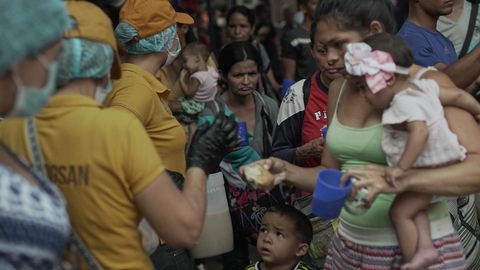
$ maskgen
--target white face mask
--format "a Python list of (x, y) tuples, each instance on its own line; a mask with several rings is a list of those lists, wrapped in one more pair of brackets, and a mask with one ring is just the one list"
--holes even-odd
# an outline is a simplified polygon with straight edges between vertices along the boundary
[(177, 45), (178, 44), (176, 49), (175, 51), (171, 51), (171, 47), (168, 51), (167, 49), (167, 59), (164, 65), (162, 66), (167, 66), (171, 64), (178, 56), (180, 54), (181, 48), (181, 44), (180, 44), (178, 35), (177, 34), (173, 43), (174, 45), (176, 41)]
[(304, 12), (302, 11), (297, 11), (294, 15), (293, 19), (295, 23), (300, 24), (302, 24), (304, 20), (305, 16)]
[(107, 80), (103, 86), (98, 86), (96, 87), (95, 96), (95, 100), (101, 104), (103, 104), (103, 103), (110, 92), (111, 92), (112, 88), (112, 82), (110, 78), (110, 76), (108, 76)]
[(15, 102), (13, 110), (9, 115), (14, 116), (26, 117), (34, 115), (43, 108), (43, 107), (48, 101), (51, 95), (55, 92), (56, 86), (56, 78), (58, 70), (58, 65), (57, 61), (50, 63), (41, 55), (36, 57), (48, 73), (46, 83), (41, 87), (37, 87), (25, 86), (22, 82), (20, 78), (15, 75), (12, 77), (17, 90)]

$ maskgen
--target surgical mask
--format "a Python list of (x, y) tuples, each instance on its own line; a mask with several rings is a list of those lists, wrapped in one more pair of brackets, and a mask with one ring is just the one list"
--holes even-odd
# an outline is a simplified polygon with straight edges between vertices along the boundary
[(180, 45), (178, 34), (175, 38), (176, 41), (175, 41), (172, 43), (175, 44), (175, 42), (177, 42), (177, 48), (175, 51), (167, 50), (167, 59), (164, 65), (162, 66), (167, 66), (171, 64), (177, 57), (180, 53), (181, 49), (181, 43)]
[(101, 104), (103, 104), (106, 98), (111, 91), (112, 89), (112, 82), (110, 78), (110, 76), (108, 76), (106, 83), (102, 86), (98, 86), (96, 87), (95, 96), (95, 100)]
[(304, 12), (302, 11), (298, 11), (294, 14), (293, 19), (293, 21), (298, 24), (302, 24), (304, 20), (305, 16)]
[(222, 17), (220, 17), (216, 19), (216, 25), (221, 28), (225, 27), (227, 22), (226, 23), (226, 18)]
[(13, 76), (13, 80), (17, 90), (15, 104), (12, 112), (8, 115), (13, 116), (26, 117), (35, 115), (48, 101), (51, 95), (55, 92), (56, 86), (56, 78), (58, 70), (58, 64), (56, 61), (49, 64), (49, 62), (42, 56), (37, 56), (38, 60), (47, 71), (48, 73), (48, 77), (46, 82), (44, 86), (40, 87), (36, 87), (26, 86), (22, 83), (20, 78), (15, 75)]

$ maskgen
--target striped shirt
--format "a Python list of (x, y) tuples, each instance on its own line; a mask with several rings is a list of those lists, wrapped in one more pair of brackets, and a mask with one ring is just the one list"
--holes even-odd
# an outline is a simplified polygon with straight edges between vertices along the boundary
[[(312, 268), (311, 268), (302, 262), (301, 261), (297, 263), (297, 265), (291, 270), (312, 270)], [(261, 270), (261, 269), (260, 265), (262, 261), (259, 261), (254, 264), (252, 264), (246, 267), (245, 270)]]

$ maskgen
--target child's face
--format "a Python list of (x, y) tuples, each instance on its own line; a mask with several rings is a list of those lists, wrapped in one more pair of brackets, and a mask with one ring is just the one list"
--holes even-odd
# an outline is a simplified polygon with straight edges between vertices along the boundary
[(182, 55), (184, 62), (184, 68), (190, 73), (195, 73), (197, 70), (198, 72), (200, 61), (201, 61), (200, 57), (191, 53), (186, 51)]
[(380, 91), (375, 94), (370, 90), (363, 76), (352, 76), (350, 79), (353, 83), (357, 90), (361, 92), (367, 101), (367, 102), (371, 104), (374, 108), (383, 110), (388, 107), (390, 103), (393, 96), (390, 91), (388, 87)]
[(270, 264), (282, 265), (298, 261), (308, 250), (308, 245), (305, 243), (301, 243), (294, 231), (294, 223), (293, 225), (289, 218), (283, 217), (276, 213), (267, 212), (263, 218), (257, 243), (257, 249), (263, 261)]

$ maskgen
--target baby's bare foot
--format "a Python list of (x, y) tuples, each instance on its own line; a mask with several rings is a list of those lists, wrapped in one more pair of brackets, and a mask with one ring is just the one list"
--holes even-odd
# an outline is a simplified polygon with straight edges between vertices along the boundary
[(423, 270), (436, 263), (439, 262), (439, 256), (437, 251), (434, 247), (429, 249), (425, 249), (417, 251), (417, 252), (410, 262), (406, 263), (402, 265), (401, 270)]

